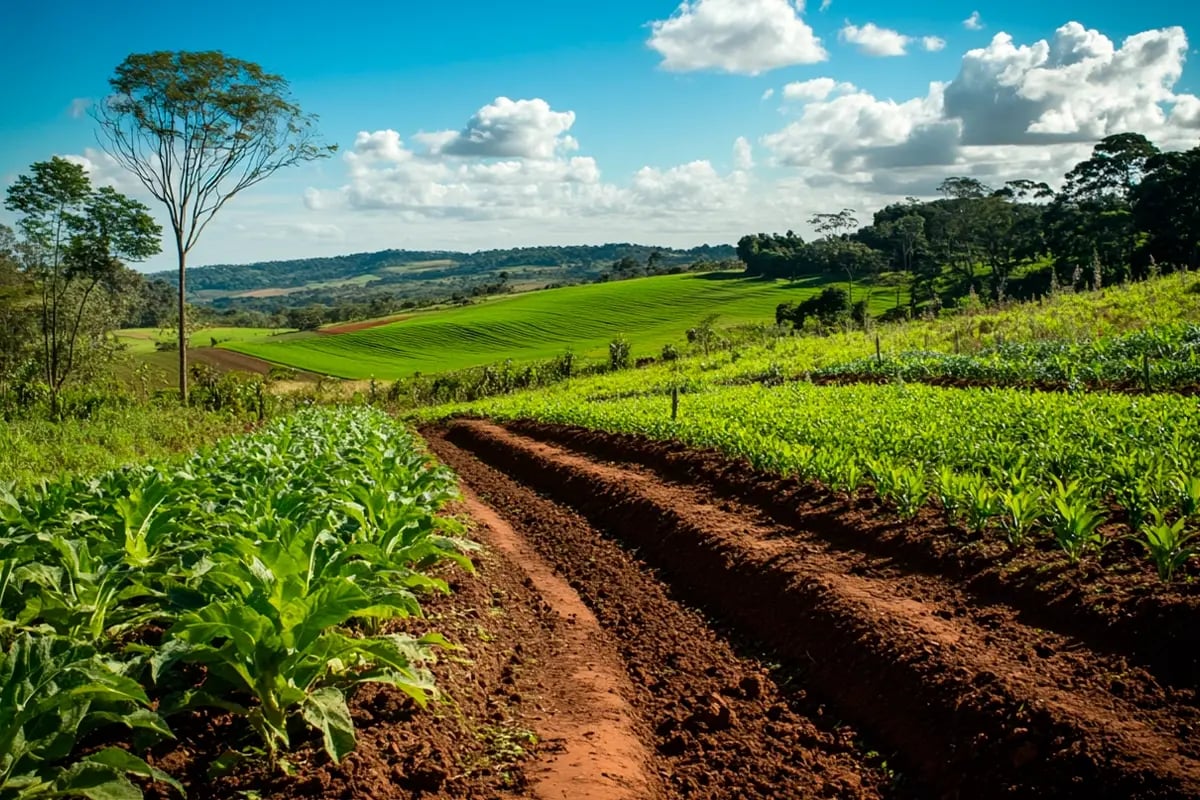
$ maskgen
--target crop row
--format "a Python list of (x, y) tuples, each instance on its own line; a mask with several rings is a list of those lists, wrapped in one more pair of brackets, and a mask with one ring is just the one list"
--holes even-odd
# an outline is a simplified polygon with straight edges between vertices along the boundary
[(941, 389), (920, 385), (816, 386), (805, 382), (772, 387), (757, 385), (715, 389), (681, 396), (677, 418), (672, 419), (670, 399), (660, 393), (594, 401), (585, 394), (562, 391), (520, 395), (441, 411), (466, 411), (500, 419), (529, 419), (677, 440), (745, 459), (758, 469), (821, 483), (852, 495), (869, 486), (907, 518), (930, 503), (939, 505), (950, 519), (977, 535), (999, 530), (1016, 547), (1042, 534), (1050, 537), (1073, 562), (1120, 537), (1136, 537), (1165, 580), (1188, 561), (1200, 507), (1200, 408), (1194, 400), (1175, 395), (1134, 396), (1105, 394), (1064, 395), (1027, 391)]
[[(179, 785), (122, 744), (126, 739), (144, 746), (169, 737), (172, 716), (210, 707), (244, 718), (247, 741), (230, 743), (242, 754), (261, 754), (286, 767), (285, 753), (299, 729), (318, 730), (331, 757), (339, 759), (354, 747), (355, 735), (344, 692), (358, 682), (391, 683), (423, 705), (436, 692), (427, 665), (442, 638), (399, 634), (388, 621), (420, 613), (419, 595), (447, 586), (426, 570), (447, 557), (469, 567), (460, 527), (435, 513), (455, 492), (452, 474), (427, 462), (410, 435), (383, 414), (363, 408), (300, 412), (253, 435), (225, 441), (180, 463), (125, 468), (92, 478), (46, 483), (21, 495), (0, 492), (0, 799), (63, 796), (140, 798), (132, 776)], [(83, 737), (117, 743), (102, 749), (78, 750)]]
[(1126, 334), (1087, 341), (1042, 340), (1027, 342), (1006, 342), (990, 346), (972, 354), (952, 354), (928, 351), (906, 351), (894, 356), (860, 358), (823, 367), (812, 372), (813, 378), (857, 378), (867, 376), (909, 381), (940, 379), (1006, 385), (1074, 388), (1136, 388), (1148, 390), (1168, 390), (1192, 386), (1200, 382), (1200, 326), (1193, 324), (1176, 324), (1150, 328)]

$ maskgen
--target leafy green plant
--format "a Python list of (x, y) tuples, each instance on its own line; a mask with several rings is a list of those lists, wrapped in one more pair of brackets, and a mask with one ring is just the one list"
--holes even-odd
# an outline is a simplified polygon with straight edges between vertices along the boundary
[(896, 503), (898, 512), (902, 519), (908, 520), (914, 518), (927, 501), (929, 496), (929, 491), (925, 471), (919, 466), (911, 466), (893, 470), (893, 498)]
[[(388, 620), (421, 614), (421, 593), (449, 590), (445, 579), (428, 574), (431, 567), (447, 559), (470, 571), (470, 544), (459, 522), (438, 517), (435, 512), (458, 492), (451, 472), (429, 462), (410, 434), (382, 412), (363, 408), (311, 409), (274, 422), (251, 436), (227, 440), (176, 465), (127, 468), (83, 480), (53, 481), (22, 494), (0, 493), (0, 637), (55, 632), (110, 664), (143, 665), (168, 694), (164, 710), (213, 704), (245, 715), (274, 761), (290, 745), (289, 728), (305, 723), (320, 730), (331, 755), (340, 759), (355, 743), (344, 692), (362, 681), (388, 682), (424, 704), (435, 692), (426, 664), (445, 642), (437, 633), (418, 638), (385, 633)], [(105, 752), (73, 767), (93, 777), (101, 768), (145, 770), (118, 753)], [(178, 681), (172, 665), (182, 662), (204, 664), (207, 678), (201, 687)], [(150, 622), (168, 628), (162, 646), (150, 646), (139, 635)], [(141, 689), (118, 674), (131, 697), (144, 701)], [(94, 716), (109, 711), (93, 703)]]
[(959, 475), (951, 468), (943, 465), (938, 471), (935, 486), (936, 496), (948, 523), (954, 524), (961, 519), (964, 499), (964, 492)]
[(1153, 521), (1143, 524), (1138, 541), (1144, 548), (1155, 565), (1159, 578), (1164, 581), (1172, 580), (1174, 573), (1198, 552), (1196, 546), (1192, 544), (1197, 535), (1197, 531), (1185, 531), (1187, 519), (1182, 517), (1171, 523), (1162, 511), (1155, 509), (1152, 513)]
[(1173, 479), (1173, 484), (1179, 501), (1181, 514), (1186, 518), (1191, 518), (1200, 514), (1200, 474), (1194, 474), (1190, 471), (1177, 473)]
[(1000, 525), (1009, 544), (1015, 547), (1020, 547), (1045, 513), (1044, 497), (1040, 489), (1033, 488), (1025, 490), (1007, 489), (999, 492), (999, 499), (1002, 509)]
[[(349, 581), (334, 581), (309, 594), (294, 579), (276, 579), (265, 565), (259, 565), (264, 580), (247, 597), (213, 603), (183, 615), (169, 633), (170, 639), (153, 663), (155, 676), (177, 659), (206, 665), (212, 677), (203, 694), (183, 699), (186, 704), (216, 703), (247, 717), (273, 762), (289, 745), (288, 720), (297, 715), (322, 733), (327, 753), (337, 762), (353, 749), (356, 737), (343, 692), (352, 685), (369, 681), (393, 684), (423, 706), (435, 693), (432, 676), (419, 665), (431, 658), (431, 646), (448, 644), (436, 633), (418, 639), (399, 635), (358, 638), (336, 629), (356, 616), (400, 611), (381, 607), (377, 600)], [(230, 690), (254, 698), (250, 707), (215, 698), (228, 696)]]
[(1078, 480), (1065, 483), (1055, 477), (1055, 488), (1051, 492), (1050, 499), (1054, 513), (1052, 519), (1052, 530), (1056, 541), (1072, 563), (1077, 563), (1086, 552), (1100, 549), (1104, 541), (1098, 530), (1106, 519), (1102, 512), (1096, 508), (1081, 489)]
[(993, 519), (1001, 513), (1001, 499), (996, 491), (990, 487), (982, 476), (974, 474), (961, 476), (960, 484), (963, 492), (963, 499), (964, 518), (970, 532), (976, 535), (983, 534)]
[(165, 737), (172, 735), (161, 719), (148, 708), (148, 699), (140, 686), (100, 658), (92, 647), (51, 636), (18, 635), (0, 655), (0, 800), (31, 800), (54, 797), (83, 797), (95, 800), (142, 798), (142, 792), (128, 779), (131, 775), (167, 784), (183, 795), (183, 789), (177, 781), (130, 752), (112, 746), (73, 761), (71, 757), (79, 737), (102, 725), (117, 723)]

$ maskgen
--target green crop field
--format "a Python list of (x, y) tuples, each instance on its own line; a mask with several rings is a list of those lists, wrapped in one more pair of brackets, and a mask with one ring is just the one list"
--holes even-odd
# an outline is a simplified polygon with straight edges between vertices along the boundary
[[(215, 327), (196, 330), (189, 337), (190, 347), (209, 346), (214, 338), (219, 343), (246, 340), (258, 340), (288, 331), (288, 329), (280, 329), (232, 327)], [(152, 353), (156, 351), (155, 342), (173, 342), (178, 337), (174, 331), (167, 331), (154, 328), (130, 328), (119, 330), (115, 334), (119, 342), (125, 345), (128, 351), (135, 354), (144, 353)]]
[[(743, 279), (735, 272), (667, 276), (564, 288), (507, 297), (479, 305), (417, 314), (399, 322), (345, 334), (272, 342), (258, 340), (232, 341), (223, 346), (279, 364), (345, 378), (393, 379), (417, 373), (440, 372), (512, 359), (518, 361), (552, 357), (570, 348), (583, 358), (604, 358), (609, 341), (620, 335), (631, 341), (634, 357), (657, 354), (664, 344), (683, 342), (687, 330), (710, 314), (719, 314), (718, 325), (726, 326), (743, 322), (773, 323), (777, 304), (802, 301), (830, 284), (816, 279), (794, 282)], [(875, 292), (872, 310), (880, 313), (896, 301), (892, 292)]]

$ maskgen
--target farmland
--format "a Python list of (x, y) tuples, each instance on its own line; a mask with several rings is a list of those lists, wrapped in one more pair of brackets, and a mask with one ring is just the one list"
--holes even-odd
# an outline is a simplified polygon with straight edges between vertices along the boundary
[[(1176, 278), (879, 330), (879, 357), (873, 336), (859, 332), (793, 339), (634, 370), (572, 380), (546, 388), (420, 411), (434, 451), (576, 585), (598, 614), (628, 637), (664, 635), (646, 616), (655, 595), (615, 565), (596, 567), (597, 534), (644, 559), (662, 588), (743, 632), (784, 664), (803, 665), (805, 687), (828, 700), (904, 773), (899, 785), (973, 796), (1190, 796), (1200, 788), (1200, 754), (1177, 733), (1190, 728), (1200, 676), (1196, 547), (1200, 510), (1200, 419), (1194, 398), (1170, 389), (1193, 385), (1189, 320), (1196, 319), (1194, 279)], [(946, 388), (921, 384), (912, 356), (938, 346), (989, 367), (975, 376), (985, 388)], [(720, 748), (664, 723), (660, 749)], [(729, 691), (721, 701), (752, 726), (750, 697)], [(1003, 386), (1061, 382), (1059, 392)], [(869, 781), (870, 761), (842, 765)], [(842, 369), (848, 385), (816, 383)], [(1149, 366), (1153, 391), (1138, 384)]]
[[(525, 361), (554, 357), (569, 348), (582, 358), (606, 358), (609, 341), (623, 335), (635, 345), (637, 355), (656, 355), (665, 343), (681, 344), (685, 332), (710, 314), (719, 314), (721, 325), (772, 321), (777, 304), (802, 300), (829, 284), (816, 278), (797, 282), (748, 280), (735, 273), (708, 273), (697, 275), (666, 276), (550, 290), (500, 298), (478, 305), (417, 314), (400, 322), (336, 336), (299, 338), (276, 343), (259, 340), (233, 341), (223, 346), (278, 364), (339, 377), (393, 379), (419, 372), (432, 373), (508, 360)], [(895, 295), (875, 294), (876, 310), (881, 312), (895, 303)]]
[[(468, 566), (463, 554), (472, 547), (455, 524), (434, 514), (454, 492), (451, 475), (417, 455), (405, 433), (378, 412), (300, 413), (248, 438), (228, 440), (174, 465), (151, 465), (51, 483), (4, 498), (0, 527), (2, 679), (0, 796), (139, 796), (130, 777), (182, 788), (174, 777), (124, 748), (122, 734), (82, 758), (64, 762), (79, 735), (116, 720), (145, 741), (173, 739), (171, 726), (215, 709), (244, 720), (248, 748), (264, 753), (273, 766), (286, 758), (296, 729), (315, 728), (329, 757), (339, 761), (356, 743), (344, 692), (364, 680), (392, 687), (423, 706), (437, 695), (426, 665), (444, 640), (432, 631), (416, 637), (387, 628), (390, 621), (420, 614), (420, 595), (446, 588), (444, 581), (419, 570), (447, 558)], [(160, 754), (178, 772), (187, 772), (186, 761)], [(345, 626), (352, 618), (361, 624), (356, 636), (347, 635)]]
[[(255, 340), (286, 333), (287, 329), (231, 327), (211, 327), (195, 331), (189, 337), (189, 347), (194, 348), (209, 346), (214, 342), (223, 343), (232, 341)], [(177, 334), (173, 331), (160, 330), (152, 328), (126, 328), (116, 332), (115, 337), (118, 343), (124, 345), (129, 352), (137, 354), (155, 352), (157, 344), (174, 344), (177, 340)]]
[[(188, 456), (89, 476), (86, 464), (39, 488), (30, 476), (4, 507), (0, 555), (6, 664), (47, 663), (80, 684), (71, 758), (57, 754), (34, 720), (9, 781), (65, 788), (80, 776), (166, 798), (174, 780), (192, 796), (527, 797), (591, 791), (604, 798), (1043, 796), (1186, 798), (1200, 793), (1200, 756), (1192, 737), (1200, 678), (1195, 532), (1200, 516), (1200, 411), (1186, 392), (1197, 297), (1193, 278), (1170, 278), (894, 325), (685, 347), (681, 358), (413, 412), (421, 439), (389, 416), (354, 404), (302, 410)], [(934, 358), (980, 370), (971, 388), (929, 385)], [(1049, 392), (1013, 385), (1033, 369), (1047, 383), (1067, 361), (1074, 379)], [(1152, 391), (1118, 381), (1151, 367)], [(346, 339), (356, 334), (318, 334), (295, 342)]]

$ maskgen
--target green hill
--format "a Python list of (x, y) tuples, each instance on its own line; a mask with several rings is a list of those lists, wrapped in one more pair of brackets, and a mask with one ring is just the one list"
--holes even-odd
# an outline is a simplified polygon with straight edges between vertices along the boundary
[[(682, 343), (687, 330), (709, 314), (718, 314), (722, 327), (743, 322), (772, 322), (778, 303), (802, 301), (830, 283), (822, 279), (788, 282), (746, 278), (740, 273), (703, 273), (666, 276), (563, 288), (504, 297), (483, 304), (416, 314), (397, 322), (348, 333), (315, 335), (275, 342), (255, 341), (228, 342), (225, 347), (283, 365), (339, 377), (393, 379), (419, 372), (429, 374), (512, 359), (518, 361), (554, 357), (570, 347), (579, 357), (604, 358), (609, 341), (623, 334), (632, 344), (634, 357), (657, 354), (665, 343)], [(876, 314), (895, 302), (895, 294), (876, 292), (873, 304)]]

